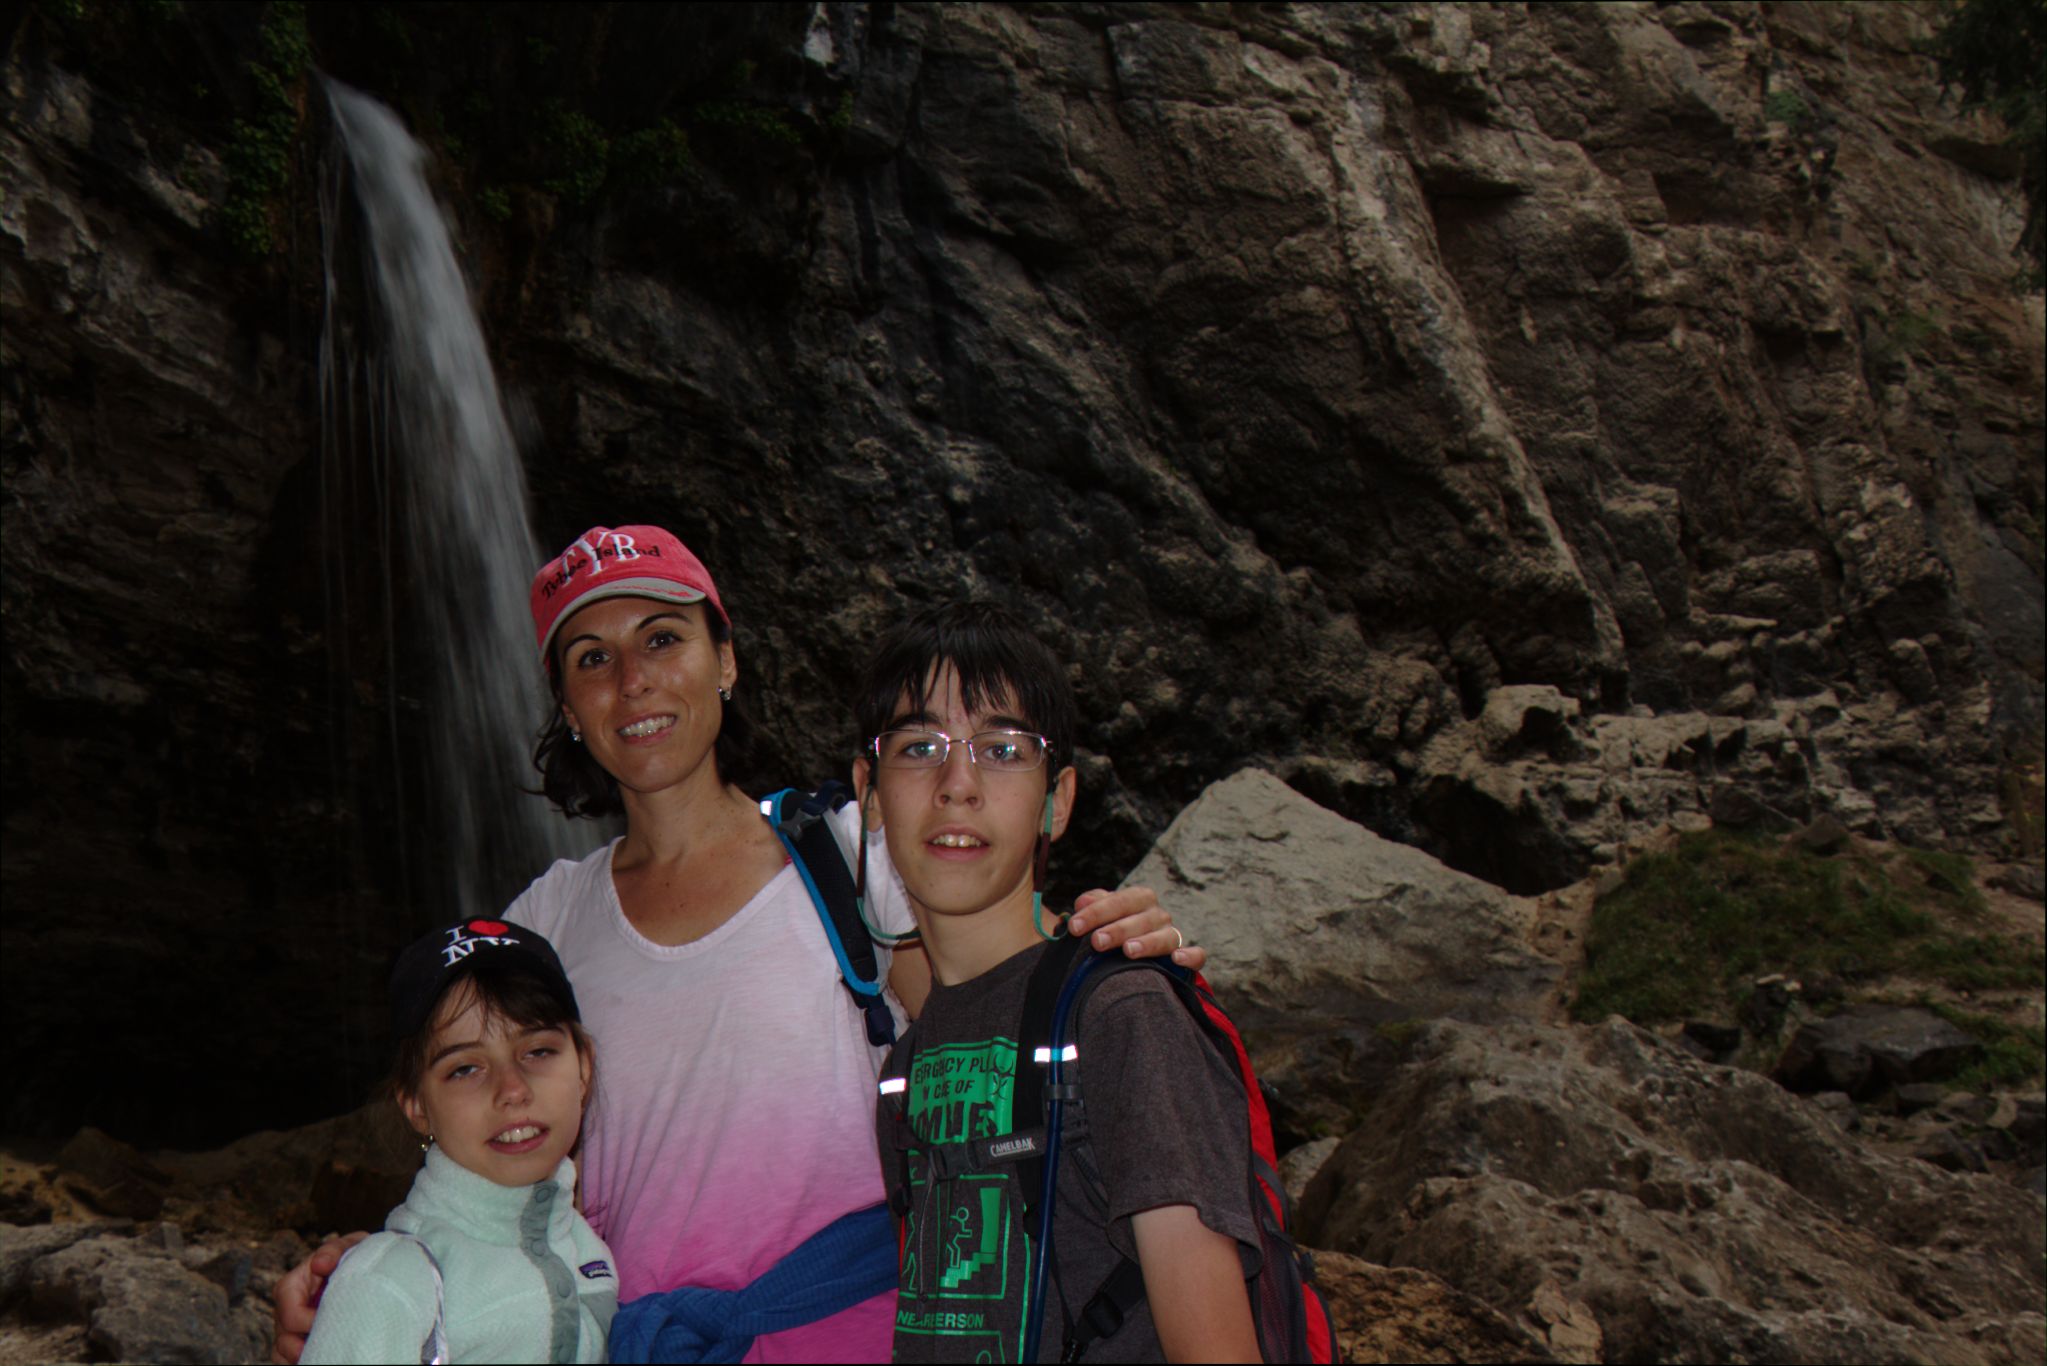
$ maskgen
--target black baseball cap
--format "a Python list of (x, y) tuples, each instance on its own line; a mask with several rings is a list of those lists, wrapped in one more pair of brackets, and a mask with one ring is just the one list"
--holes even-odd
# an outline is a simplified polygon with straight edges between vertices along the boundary
[(472, 918), (449, 925), (423, 936), (400, 954), (389, 977), (393, 1031), (402, 1038), (426, 1027), (441, 996), (449, 986), (484, 962), (514, 964), (531, 975), (565, 1008), (568, 1018), (580, 1023), (580, 1014), (572, 988), (555, 950), (543, 936), (530, 929), (502, 919)]

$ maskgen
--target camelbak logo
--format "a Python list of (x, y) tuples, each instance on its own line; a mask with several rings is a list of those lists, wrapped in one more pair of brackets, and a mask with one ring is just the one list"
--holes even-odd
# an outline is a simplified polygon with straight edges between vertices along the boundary
[(1023, 1137), (992, 1143), (988, 1151), (991, 1159), (1001, 1159), (1033, 1152), (1037, 1149), (1037, 1139), (1030, 1137)]
[(607, 1262), (600, 1260), (596, 1260), (581, 1265), (578, 1269), (581, 1275), (587, 1279), (596, 1279), (615, 1278)]

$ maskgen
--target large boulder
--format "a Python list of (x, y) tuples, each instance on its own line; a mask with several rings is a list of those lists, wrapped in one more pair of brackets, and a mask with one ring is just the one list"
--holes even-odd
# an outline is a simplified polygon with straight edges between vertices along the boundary
[(1560, 968), (1528, 947), (1531, 905), (1413, 848), (1390, 841), (1308, 800), (1268, 773), (1250, 768), (1212, 786), (1180, 814), (1125, 882), (1151, 886), (1210, 955), (1206, 972), (1245, 1033), (1283, 1138), (1347, 1133), (1359, 1116), (1357, 1104), (1378, 1086), (1406, 1021), (1443, 1015), (1484, 1021), (1540, 1015), (1551, 1001)]
[(2039, 1361), (2047, 1345), (2042, 1299), (2043, 1206), (2039, 1198), (1987, 1177), (1957, 1175), (1864, 1149), (1811, 1104), (1756, 1075), (1708, 1065), (1649, 1033), (1616, 1018), (1596, 1028), (1432, 1022), (1411, 1039), (1411, 1057), (1304, 1193), (1299, 1231), (1305, 1240), (1383, 1264), (1428, 1270), (1511, 1317), (1530, 1318), (1541, 1300), (1583, 1305), (1594, 1317), (1606, 1360), (1842, 1360)]
[(1983, 1054), (1981, 1041), (1933, 1012), (1922, 1008), (1863, 1004), (1846, 1007), (1836, 1015), (1802, 1024), (1793, 1036), (1775, 1070), (1777, 1080), (1800, 1092), (1842, 1091), (1860, 1099), (1897, 1087), (1949, 1078)]
[(1542, 1012), (1554, 991), (1560, 967), (1527, 947), (1533, 917), (1529, 905), (1476, 878), (1455, 871), (1422, 851), (1396, 843), (1312, 802), (1269, 773), (1248, 768), (1211, 786), (1176, 818), (1126, 882), (1151, 886), (1209, 954), (1207, 975), (1245, 1028), (1382, 1023), (1442, 1015), (1478, 1020), (1530, 1017)]
[(181, 1363), (218, 1363), (250, 1360), (260, 1355), (264, 1344), (261, 1307), (245, 1305), (235, 1312), (225, 1289), (182, 1263), (173, 1247), (177, 1237), (150, 1239), (104, 1235), (80, 1241), (37, 1261), (30, 1272), (30, 1305), (41, 1318), (83, 1319), (88, 1324), (87, 1339), (97, 1359)]
[(102, 1231), (100, 1227), (88, 1224), (58, 1224), (24, 1227), (0, 1223), (0, 1312), (10, 1307), (29, 1289), (32, 1268), (40, 1261)]
[(97, 1209), (116, 1217), (149, 1218), (161, 1212), (170, 1180), (165, 1172), (136, 1149), (89, 1125), (79, 1130), (58, 1154), (57, 1165), (67, 1183)]

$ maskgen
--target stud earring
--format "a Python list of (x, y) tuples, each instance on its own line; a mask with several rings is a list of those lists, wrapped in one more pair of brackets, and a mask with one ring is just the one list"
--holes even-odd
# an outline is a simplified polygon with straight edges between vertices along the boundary
[(435, 1140), (433, 1134), (429, 1134), (419, 1142), (420, 1151), (424, 1154), (430, 1149)]
[(581, 737), (580, 732), (572, 729), (571, 734), (572, 742), (579, 743), (581, 742)]
[(730, 690), (721, 686), (717, 690), (722, 702), (726, 703), (730, 703), (732, 699), (732, 694)]

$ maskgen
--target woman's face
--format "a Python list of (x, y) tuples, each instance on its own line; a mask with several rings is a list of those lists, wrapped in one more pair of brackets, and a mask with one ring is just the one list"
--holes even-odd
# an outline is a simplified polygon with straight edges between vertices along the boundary
[(706, 771), (723, 720), (719, 688), (731, 689), (738, 675), (731, 644), (715, 640), (704, 604), (677, 605), (637, 596), (605, 599), (575, 612), (562, 627), (558, 656), (562, 686), (562, 714), (594, 759), (629, 792), (654, 793)]

